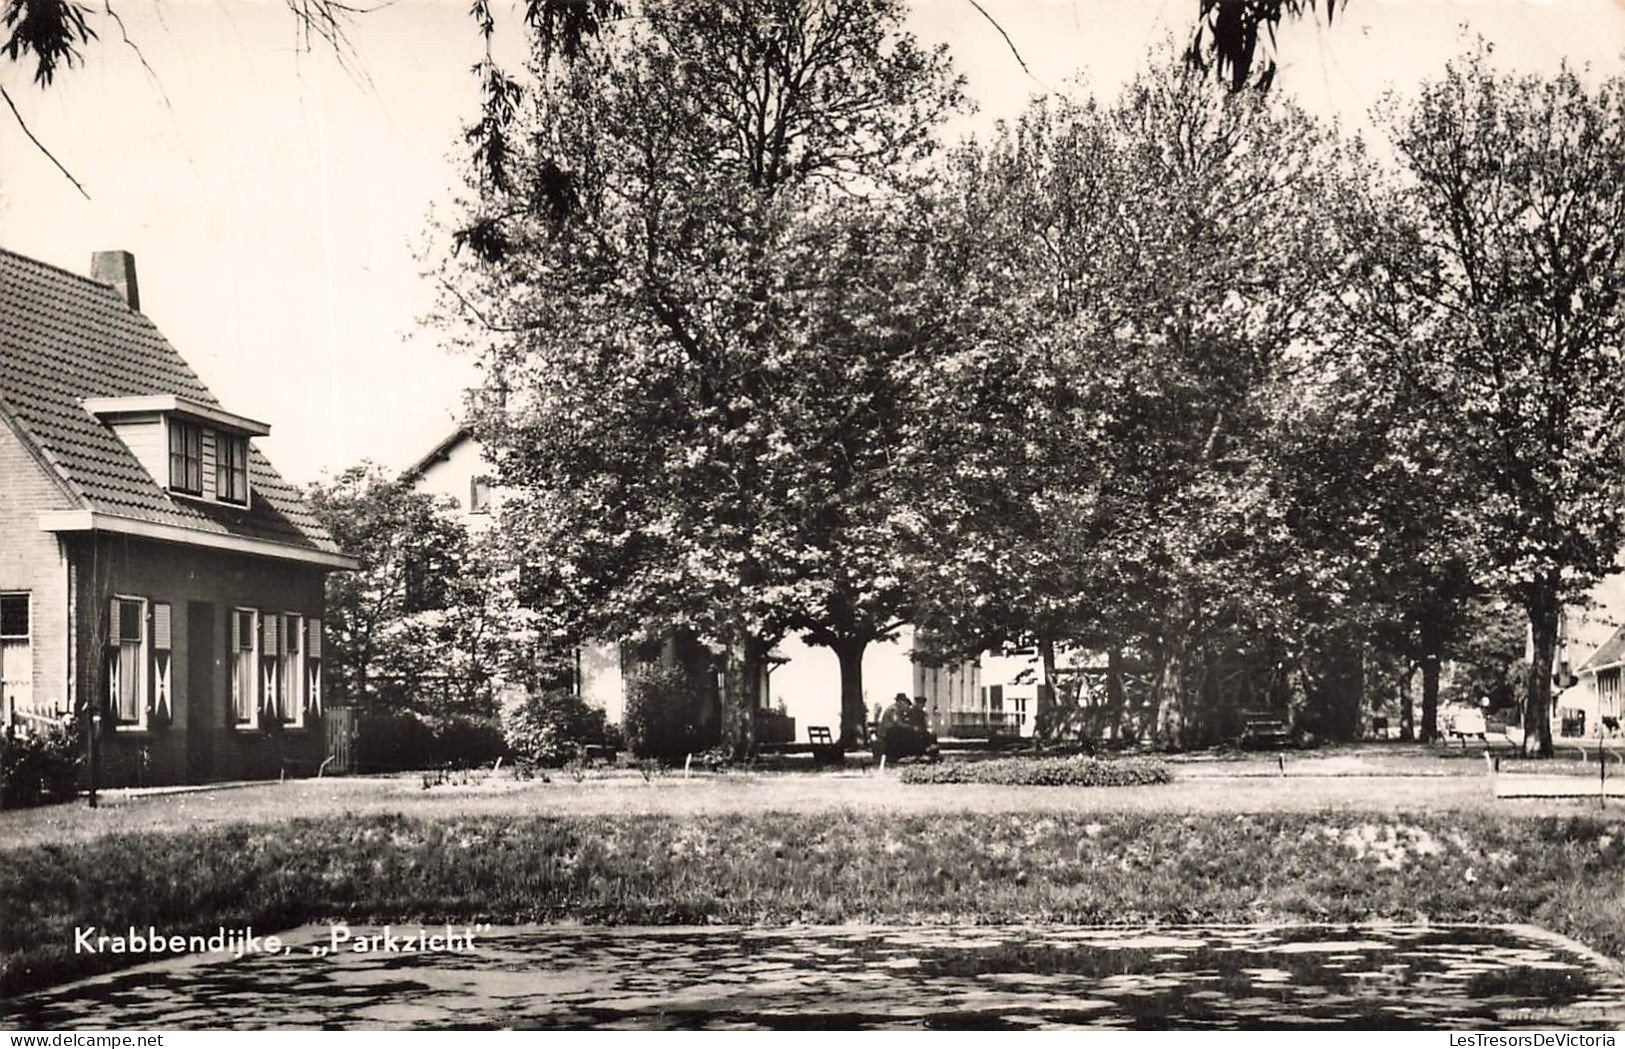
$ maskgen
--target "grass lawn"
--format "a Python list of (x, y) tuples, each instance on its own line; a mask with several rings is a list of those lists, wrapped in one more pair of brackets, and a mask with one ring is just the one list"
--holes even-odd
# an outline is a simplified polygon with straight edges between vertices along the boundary
[(870, 772), (642, 776), (623, 772), (527, 781), (498, 777), (424, 790), (418, 777), (307, 781), (159, 796), (107, 795), (97, 811), (78, 804), (0, 814), (0, 996), (119, 965), (118, 956), (73, 954), (74, 927), (93, 924), (113, 934), (153, 926), (166, 935), (213, 932), (217, 925), (267, 932), (318, 921), (579, 921), (600, 923), (1060, 921), (1089, 924), (1356, 920), (1527, 921), (1572, 936), (1617, 960), (1625, 960), (1625, 807), (1573, 801), (1494, 801), (1482, 761), (1382, 749), (1307, 756), (1263, 757), (1175, 761), (1170, 784), (1115, 788), (910, 785)]
[(808, 819), (777, 813), (670, 816), (326, 816), (279, 823), (108, 835), (67, 844), (25, 846), (0, 852), (0, 898), (8, 901), (0, 941), (0, 997), (121, 964), (118, 956), (73, 954), (75, 926), (94, 925), (113, 934), (153, 926), (166, 936), (254, 926), (261, 933), (334, 918), (358, 922), (581, 921), (591, 923), (988, 923), (1050, 921), (1086, 924), (1397, 920), (1530, 922), (1570, 935), (1616, 959), (1625, 958), (1625, 823), (1592, 816), (1509, 818), (1478, 814), (1273, 813), (1250, 815), (974, 813), (887, 814), (843, 811)]

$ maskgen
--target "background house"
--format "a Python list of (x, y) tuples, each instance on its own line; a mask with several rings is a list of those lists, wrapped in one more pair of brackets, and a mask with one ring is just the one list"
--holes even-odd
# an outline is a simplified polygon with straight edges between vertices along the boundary
[(322, 720), (324, 579), (328, 571), (354, 567), (253, 442), (270, 427), (224, 407), (140, 310), (134, 258), (123, 251), (96, 254), (90, 279), (0, 249), (0, 662), (0, 707), (8, 731), (29, 731), (88, 710), (96, 714), (96, 781), (101, 785), (184, 782), (315, 772), (325, 752)]
[(1565, 609), (1554, 671), (1554, 707), (1551, 729), (1554, 737), (1596, 736), (1600, 724), (1605, 734), (1618, 734), (1625, 709), (1621, 694), (1621, 669), (1625, 664), (1625, 572), (1608, 576), (1592, 589), (1585, 603)]

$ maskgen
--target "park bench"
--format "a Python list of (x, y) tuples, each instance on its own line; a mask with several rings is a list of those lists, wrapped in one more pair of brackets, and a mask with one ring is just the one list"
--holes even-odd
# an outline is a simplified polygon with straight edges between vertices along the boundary
[(585, 744), (582, 749), (582, 759), (589, 764), (596, 762), (603, 762), (607, 764), (614, 764), (618, 756), (618, 751), (616, 747), (605, 744)]
[(815, 765), (840, 764), (844, 761), (844, 754), (838, 742), (833, 738), (831, 730), (828, 726), (808, 726), (808, 739), (812, 747), (812, 756)]
[(1239, 743), (1244, 747), (1262, 749), (1286, 746), (1290, 741), (1290, 730), (1285, 720), (1278, 714), (1268, 711), (1254, 711), (1242, 713), (1243, 727)]

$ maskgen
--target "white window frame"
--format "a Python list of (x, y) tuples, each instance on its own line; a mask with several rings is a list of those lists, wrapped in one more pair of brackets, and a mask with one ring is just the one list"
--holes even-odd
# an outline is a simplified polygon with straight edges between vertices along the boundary
[[(110, 618), (108, 635), (109, 687), (108, 698), (110, 711), (116, 731), (133, 732), (148, 730), (148, 714), (149, 661), (151, 657), (149, 616), (150, 606), (147, 599), (138, 595), (112, 594), (109, 600), (109, 612)], [(135, 721), (126, 721), (121, 718), (118, 701), (120, 689), (114, 670), (119, 664), (119, 654), (122, 644), (117, 635), (118, 623), (111, 621), (113, 602), (134, 602), (140, 605), (138, 620), (140, 628), (139, 650), (134, 664), (137, 677), (135, 691), (137, 715)]]
[(482, 515), (490, 514), (492, 510), (493, 486), (490, 478), (485, 475), (476, 475), (471, 478), (470, 483), (469, 514)]
[[(220, 504), (247, 509), (252, 506), (252, 476), (249, 437), (239, 434), (235, 434), (221, 430), (215, 430), (216, 478), (215, 498)], [(242, 469), (243, 491), (241, 499), (227, 498), (219, 482), (223, 471), (228, 477), (232, 472), (228, 466), (229, 458), (225, 450), (228, 446), (242, 448)]]
[[(256, 650), (258, 655), (259, 697), (262, 713), (261, 720), (269, 719), (280, 723), (285, 720), (282, 713), (285, 700), (281, 679), (283, 665), (280, 633), (283, 627), (279, 614), (259, 612), (257, 617)], [(276, 652), (267, 652), (265, 642), (267, 625), (277, 632)]]
[(282, 720), (289, 728), (303, 728), (305, 724), (304, 714), (306, 675), (305, 616), (301, 613), (287, 612), (281, 614), (283, 636), (281, 650), (278, 655), (280, 669), (282, 702), (284, 709)]
[(34, 686), (32, 631), (34, 620), (33, 591), (0, 591), (0, 598), (23, 598), (27, 604), (27, 632), (20, 635), (0, 635), (0, 684), (4, 679), (4, 643), (22, 641), (27, 664), (28, 694), (26, 706), (18, 704), (14, 696), (4, 697), (10, 706), (0, 707), (0, 717), (7, 717), (16, 710), (22, 709), (32, 713), (37, 713), (33, 692)]
[[(207, 428), (194, 420), (165, 416), (164, 448), (169, 482), (165, 487), (169, 492), (195, 499), (206, 499), (207, 488), (204, 473), (203, 436)], [(198, 486), (196, 490), (186, 488), (184, 477), (178, 480), (175, 475), (175, 457), (174, 444), (177, 432), (184, 432), (185, 428), (194, 431), (197, 437), (197, 448)], [(183, 436), (181, 454), (183, 465), (187, 458), (185, 454), (185, 441)]]
[[(230, 611), (233, 618), (246, 613), (250, 618), (252, 645), (250, 649), (242, 649), (232, 645), (232, 624), (228, 622), (225, 642), (232, 649), (228, 668), (229, 680), (228, 694), (231, 704), (232, 723), (236, 729), (247, 731), (259, 729), (260, 719), (260, 612), (256, 609), (245, 607), (235, 607)], [(244, 652), (248, 656), (253, 692), (247, 699), (246, 705), (249, 715), (247, 720), (240, 719), (238, 713), (240, 706), (239, 679), (237, 660)]]

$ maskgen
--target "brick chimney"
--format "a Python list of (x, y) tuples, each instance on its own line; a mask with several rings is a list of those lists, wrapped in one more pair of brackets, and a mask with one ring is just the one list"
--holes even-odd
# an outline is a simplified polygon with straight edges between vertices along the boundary
[(135, 261), (133, 254), (127, 251), (115, 250), (93, 252), (90, 275), (91, 279), (112, 286), (133, 310), (139, 311), (140, 307)]

